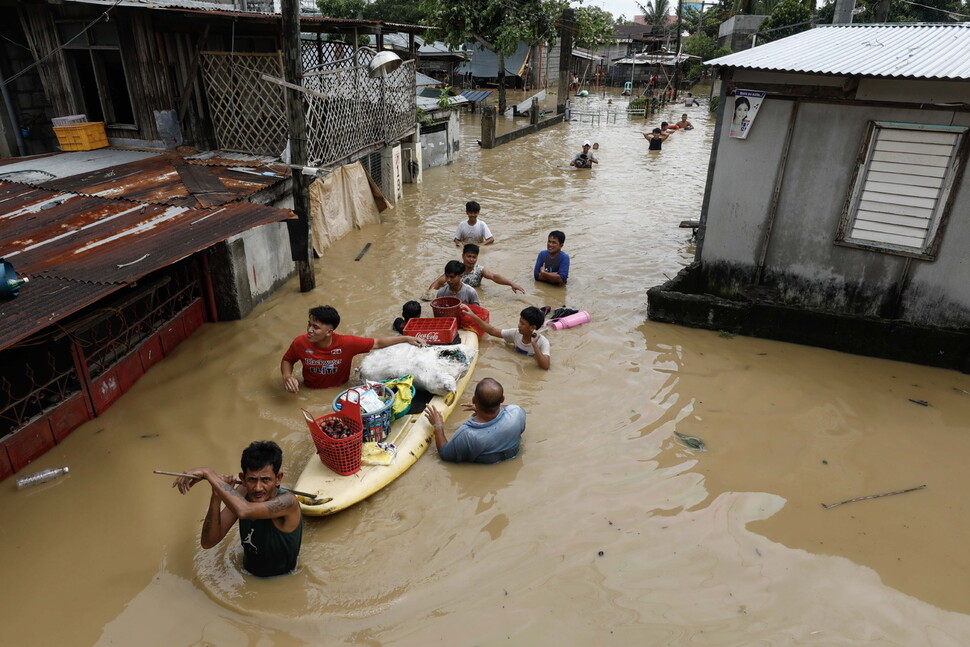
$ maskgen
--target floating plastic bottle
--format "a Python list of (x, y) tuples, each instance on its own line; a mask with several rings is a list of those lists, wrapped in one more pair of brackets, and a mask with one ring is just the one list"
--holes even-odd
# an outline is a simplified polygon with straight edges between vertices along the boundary
[(569, 328), (589, 322), (592, 319), (587, 311), (580, 311), (580, 312), (555, 320), (550, 325), (553, 329), (558, 330)]
[(50, 468), (31, 474), (29, 474), (17, 479), (16, 483), (17, 489), (23, 489), (35, 485), (50, 481), (60, 476), (69, 472), (69, 467), (62, 467), (60, 468)]

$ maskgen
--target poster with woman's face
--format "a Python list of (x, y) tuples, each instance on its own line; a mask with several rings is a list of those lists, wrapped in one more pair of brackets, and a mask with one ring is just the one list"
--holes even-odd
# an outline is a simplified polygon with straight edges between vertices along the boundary
[(729, 134), (731, 138), (745, 139), (750, 131), (754, 120), (761, 106), (766, 94), (764, 91), (736, 90), (734, 94), (734, 104)]

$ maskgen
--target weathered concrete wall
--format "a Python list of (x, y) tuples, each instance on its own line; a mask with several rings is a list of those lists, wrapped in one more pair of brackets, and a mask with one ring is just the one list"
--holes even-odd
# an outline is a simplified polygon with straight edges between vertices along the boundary
[[(970, 279), (966, 250), (970, 248), (970, 221), (960, 215), (970, 212), (970, 192), (967, 174), (957, 188), (951, 214), (936, 261), (912, 259), (908, 283), (902, 280), (908, 259), (898, 255), (839, 246), (834, 243), (861, 144), (870, 120), (949, 125), (970, 125), (970, 113), (951, 110), (923, 110), (913, 106), (872, 105), (859, 102), (818, 102), (804, 99), (800, 104), (765, 260), (765, 275), (759, 290), (770, 290), (776, 300), (787, 304), (867, 316), (887, 316), (921, 324), (952, 327), (970, 325)], [(705, 222), (704, 242), (700, 255), (711, 291), (722, 296), (743, 294), (755, 275), (767, 226), (772, 195), (794, 102), (769, 96), (758, 113), (746, 140), (729, 138), (727, 127), (721, 128)], [(927, 85), (899, 83), (893, 92), (918, 104)], [(735, 78), (736, 86), (756, 89), (766, 75)], [(733, 99), (729, 98), (724, 113), (726, 120), (733, 114)], [(970, 102), (970, 88), (963, 90), (963, 101)], [(826, 79), (826, 85), (841, 84), (840, 79)], [(774, 74), (770, 82), (777, 83), (784, 75)], [(805, 84), (804, 78), (788, 79), (795, 84)]]
[(421, 136), (422, 158), (422, 165), (424, 169), (429, 169), (450, 164), (458, 159), (461, 145), (459, 117), (457, 111), (449, 111), (447, 120), (443, 122), (445, 128), (435, 125), (435, 131), (427, 132), (422, 128)]
[(755, 293), (744, 299), (727, 299), (708, 294), (704, 268), (696, 261), (666, 283), (647, 290), (650, 320), (821, 347), (864, 355), (970, 372), (970, 332), (965, 328), (957, 330), (917, 325), (897, 320), (855, 316), (837, 312), (788, 306), (763, 299)]
[(769, 16), (765, 15), (743, 15), (739, 14), (732, 17), (720, 25), (717, 40), (719, 47), (727, 46), (734, 52), (742, 51), (751, 47), (752, 43), (751, 35), (758, 31), (762, 22)]
[(295, 272), (295, 265), (291, 257), (286, 223), (272, 223), (255, 228), (232, 237), (210, 248), (208, 254), (219, 320), (233, 320), (245, 318), (256, 306), (267, 298)]
[(400, 144), (386, 147), (381, 150), (381, 175), (380, 188), (385, 198), (393, 204), (397, 203), (403, 196), (402, 154)]
[[(483, 134), (482, 148), (494, 148), (508, 143), (522, 137), (539, 132), (541, 130), (559, 124), (565, 120), (566, 113), (561, 113), (546, 118), (534, 123), (503, 134), (492, 137), (490, 142), (488, 137)], [(494, 128), (494, 119), (491, 123), (492, 128)], [(483, 131), (486, 126), (483, 125)]]

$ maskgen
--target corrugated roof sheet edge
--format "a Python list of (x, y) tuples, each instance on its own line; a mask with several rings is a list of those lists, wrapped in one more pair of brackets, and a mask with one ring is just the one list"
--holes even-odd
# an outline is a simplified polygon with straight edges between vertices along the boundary
[[(849, 75), (881, 78), (951, 80), (970, 80), (970, 56), (952, 56), (953, 51), (970, 52), (970, 23), (879, 23), (875, 24), (857, 24), (823, 25), (777, 41), (705, 62), (709, 65), (741, 69), (825, 75)], [(874, 57), (871, 49), (876, 46), (884, 48), (885, 56)], [(954, 41), (941, 46), (940, 39), (948, 36)]]

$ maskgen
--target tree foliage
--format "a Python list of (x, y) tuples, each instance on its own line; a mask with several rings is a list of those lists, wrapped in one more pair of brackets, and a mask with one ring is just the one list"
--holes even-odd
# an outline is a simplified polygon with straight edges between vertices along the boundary
[(718, 37), (719, 28), (721, 24), (733, 15), (730, 10), (716, 7), (710, 8), (702, 12), (693, 7), (684, 7), (683, 16), (683, 26), (685, 30), (691, 34), (695, 34), (699, 30), (710, 38), (715, 39)]
[(550, 0), (424, 0), (422, 4), (434, 29), (428, 35), (444, 42), (451, 47), (457, 48), (467, 40), (473, 40), (489, 50), (507, 56), (515, 52), (520, 41), (532, 45), (555, 40), (556, 34), (555, 22), (562, 7), (560, 3)]
[(726, 47), (718, 48), (716, 40), (702, 32), (697, 32), (683, 41), (683, 49), (684, 53), (699, 57), (699, 59), (689, 59), (685, 65), (684, 74), (692, 83), (697, 82), (706, 70), (705, 62), (731, 53), (730, 49)]
[(358, 19), (364, 11), (366, 4), (366, 0), (316, 0), (319, 9), (324, 17), (343, 19)]
[(811, 28), (811, 24), (799, 24), (808, 22), (811, 18), (811, 11), (803, 4), (797, 0), (782, 0), (770, 15), (760, 24), (758, 42), (768, 42), (781, 39)]
[(375, 0), (364, 7), (363, 14), (364, 19), (395, 23), (418, 25), (424, 25), (429, 24), (427, 13), (423, 7), (421, 0)]
[[(930, 22), (939, 23), (955, 21), (968, 21), (966, 15), (970, 13), (970, 3), (953, 0), (920, 0), (919, 4), (915, 4), (901, 0), (890, 0), (887, 22), (893, 23), (908, 22)], [(867, 2), (857, 1), (856, 7), (862, 9), (860, 13), (853, 16), (853, 23), (872, 23), (876, 22), (875, 12), (878, 5), (878, 0), (871, 0)], [(834, 15), (835, 1), (831, 0), (818, 9), (819, 24), (830, 24)]]
[(669, 17), (671, 13), (671, 6), (669, 0), (650, 0), (647, 5), (642, 4), (638, 2), (637, 4), (644, 13), (646, 23), (653, 26), (653, 34), (660, 36), (667, 34), (671, 29), (669, 22)]
[(578, 47), (594, 49), (602, 45), (616, 44), (615, 31), (616, 22), (611, 13), (594, 6), (584, 6), (576, 9), (576, 31), (574, 35), (574, 44)]
[(546, 42), (555, 42), (557, 33), (556, 22), (566, 4), (566, 0), (423, 0), (422, 6), (427, 13), (429, 23), (435, 26), (429, 32), (429, 37), (442, 40), (449, 46), (456, 49), (470, 39), (497, 55), (499, 86), (499, 110), (505, 109), (504, 56), (513, 55), (521, 41), (533, 46)]

